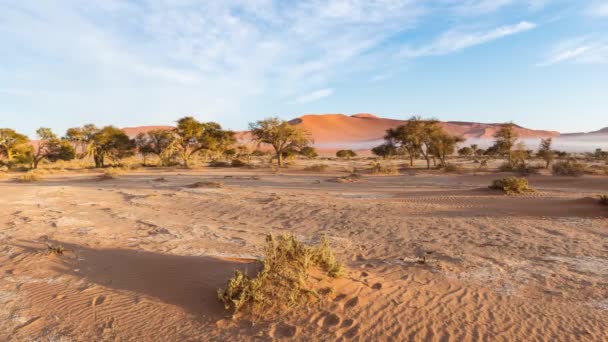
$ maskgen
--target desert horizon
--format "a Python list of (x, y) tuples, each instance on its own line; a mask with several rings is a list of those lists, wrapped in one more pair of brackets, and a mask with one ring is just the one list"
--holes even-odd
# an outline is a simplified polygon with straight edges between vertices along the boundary
[(608, 13), (608, 0), (569, 1), (563, 0), (105, 0), (19, 0), (0, 3), (0, 342), (196, 342), (253, 341), (351, 342), (608, 341)]

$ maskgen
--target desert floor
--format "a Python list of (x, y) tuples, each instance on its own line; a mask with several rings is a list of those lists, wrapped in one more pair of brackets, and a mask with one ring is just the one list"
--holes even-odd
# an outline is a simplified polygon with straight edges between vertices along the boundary
[[(268, 169), (209, 169), (186, 170), (154, 169), (129, 172), (101, 182), (95, 172), (57, 173), (35, 183), (17, 183), (9, 177), (0, 182), (0, 340), (73, 341), (127, 341), (266, 340), (288, 338), (298, 340), (427, 341), (500, 340), (539, 341), (608, 341), (608, 208), (598, 205), (597, 195), (608, 193), (608, 177), (563, 178), (544, 175), (530, 176), (530, 183), (538, 191), (526, 195), (506, 196), (486, 188), (499, 173), (450, 174), (415, 170), (396, 176), (364, 176), (361, 183), (341, 184), (334, 179), (346, 174), (336, 167), (319, 174), (291, 168), (278, 174)], [(266, 234), (290, 232), (311, 243), (326, 233), (339, 257), (349, 269), (345, 277), (335, 282), (335, 295), (319, 307), (301, 309), (264, 322), (230, 318), (216, 298), (216, 290), (224, 285), (236, 269), (255, 268), (250, 259), (260, 256)], [(223, 188), (189, 188), (197, 181), (223, 182)], [(62, 256), (47, 254), (47, 245), (63, 245), (67, 252)]]

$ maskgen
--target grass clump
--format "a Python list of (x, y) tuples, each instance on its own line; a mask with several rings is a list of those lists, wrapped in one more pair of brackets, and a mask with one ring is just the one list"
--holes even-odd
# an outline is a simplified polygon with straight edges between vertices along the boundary
[(320, 295), (313, 287), (309, 276), (314, 268), (321, 270), (331, 277), (339, 277), (343, 272), (343, 267), (336, 259), (327, 239), (323, 238), (317, 246), (307, 246), (292, 235), (285, 234), (277, 237), (267, 235), (263, 259), (260, 261), (261, 269), (255, 277), (251, 277), (237, 270), (234, 277), (230, 279), (225, 289), (218, 289), (218, 299), (224, 303), (226, 309), (236, 313), (240, 311), (247, 310), (255, 315), (259, 313), (267, 313), (273, 310), (284, 310), (312, 303), (320, 299)]
[(314, 164), (304, 168), (304, 171), (321, 172), (325, 171), (328, 167), (328, 165), (324, 164)]
[(17, 181), (23, 183), (27, 183), (41, 181), (43, 178), (41, 174), (39, 172), (31, 170), (22, 175), (17, 177)]
[(552, 171), (553, 175), (560, 176), (565, 176), (578, 177), (582, 176), (585, 172), (586, 168), (584, 164), (579, 162), (575, 160), (568, 160), (566, 161), (561, 161), (554, 163), (552, 167)]
[(396, 167), (392, 164), (388, 163), (372, 162), (370, 165), (370, 173), (375, 174), (391, 175), (395, 175), (399, 173)]
[(459, 165), (453, 164), (448, 164), (444, 166), (443, 170), (446, 172), (458, 172), (462, 170), (462, 169)]
[(490, 186), (490, 189), (500, 190), (507, 194), (507, 195), (518, 194), (535, 191), (529, 187), (528, 181), (526, 178), (510, 177), (506, 177), (500, 179), (494, 180)]
[(599, 203), (602, 205), (608, 206), (608, 195), (601, 195), (600, 198)]

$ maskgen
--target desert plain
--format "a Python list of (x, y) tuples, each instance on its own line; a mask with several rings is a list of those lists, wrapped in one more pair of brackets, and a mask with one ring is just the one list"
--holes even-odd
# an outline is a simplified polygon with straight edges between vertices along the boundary
[[(511, 197), (487, 188), (489, 183), (501, 174), (471, 170), (454, 173), (405, 168), (399, 175), (379, 176), (364, 174), (354, 183), (335, 182), (358, 161), (334, 161), (324, 171), (310, 172), (297, 165), (280, 171), (270, 169), (200, 168), (195, 169), (155, 168), (128, 171), (106, 180), (99, 179), (99, 171), (62, 172), (45, 176), (41, 182), (17, 183), (8, 175), (0, 183), (0, 341), (199, 341), (255, 340), (456, 341), (476, 340), (511, 341), (599, 341), (608, 339), (608, 210), (597, 203), (597, 196), (608, 192), (608, 180), (605, 176), (561, 177), (541, 174), (528, 176), (535, 192)], [(254, 270), (267, 234), (290, 233), (309, 243), (325, 235), (346, 269), (345, 276), (331, 282), (333, 293), (317, 305), (279, 314), (268, 320), (231, 317), (215, 294), (237, 270)], [(49, 252), (49, 247), (64, 247), (62, 256)], [(197, 181), (220, 186), (192, 187)]]

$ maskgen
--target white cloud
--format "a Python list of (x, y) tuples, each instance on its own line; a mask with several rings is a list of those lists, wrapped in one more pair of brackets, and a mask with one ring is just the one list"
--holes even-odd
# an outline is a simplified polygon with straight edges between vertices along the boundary
[(514, 25), (505, 26), (499, 27), (489, 31), (481, 32), (468, 32), (460, 30), (455, 30), (449, 31), (443, 34), (438, 38), (429, 44), (424, 46), (414, 48), (407, 46), (402, 49), (400, 53), (400, 57), (411, 58), (415, 58), (425, 56), (433, 56), (444, 55), (462, 50), (471, 47), (489, 42), (508, 36), (527, 31), (535, 28), (536, 24), (524, 21)]
[(295, 99), (294, 103), (300, 104), (304, 104), (317, 101), (323, 98), (330, 96), (334, 93), (334, 89), (330, 88), (327, 88), (323, 89), (317, 90), (307, 94), (300, 96), (299, 97)]
[(587, 14), (594, 17), (599, 17), (604, 18), (608, 17), (608, 1), (604, 0), (600, 1), (596, 1), (587, 8)]
[(548, 55), (538, 66), (549, 66), (561, 63), (572, 62), (582, 64), (608, 64), (608, 41), (604, 38), (596, 38), (587, 36), (563, 41), (557, 44)]

